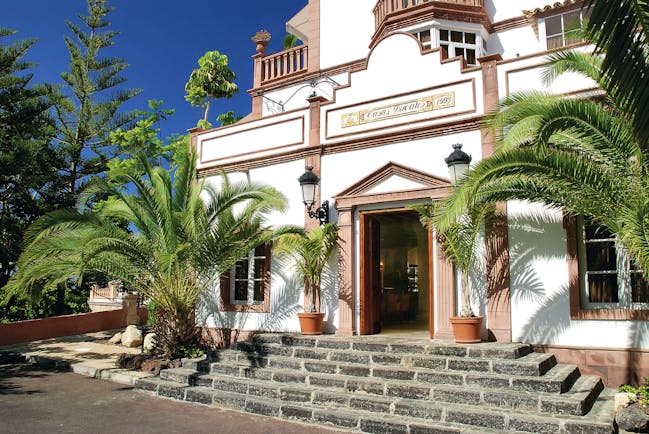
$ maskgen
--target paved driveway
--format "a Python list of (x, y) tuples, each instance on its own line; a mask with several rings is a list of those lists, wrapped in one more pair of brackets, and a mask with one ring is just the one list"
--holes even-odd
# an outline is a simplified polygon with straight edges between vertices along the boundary
[(275, 419), (218, 409), (201, 405), (156, 398), (123, 385), (82, 376), (74, 373), (48, 370), (36, 365), (20, 363), (16, 364), (0, 364), (0, 433), (172, 433), (235, 433), (239, 434), (256, 433), (332, 433), (333, 431), (297, 423), (289, 423)]

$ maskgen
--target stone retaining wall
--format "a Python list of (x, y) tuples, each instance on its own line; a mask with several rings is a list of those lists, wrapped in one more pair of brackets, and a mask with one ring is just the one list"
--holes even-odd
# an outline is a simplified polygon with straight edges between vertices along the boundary
[[(0, 346), (45, 339), (121, 328), (126, 326), (127, 309), (120, 309), (111, 311), (86, 313), (23, 321), (5, 324), (0, 324)], [(138, 308), (137, 314), (139, 318), (139, 324), (146, 322), (147, 316), (146, 308)]]

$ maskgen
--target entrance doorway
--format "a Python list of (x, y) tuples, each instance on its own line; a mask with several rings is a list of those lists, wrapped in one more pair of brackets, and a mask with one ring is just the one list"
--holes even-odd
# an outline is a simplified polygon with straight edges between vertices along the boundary
[(361, 315), (360, 334), (368, 334), (430, 330), (430, 321), (432, 309), (432, 281), (429, 250), (429, 233), (420, 223), (418, 214), (413, 211), (403, 210), (387, 211), (363, 211), (360, 216), (361, 224), (361, 296), (360, 305)]

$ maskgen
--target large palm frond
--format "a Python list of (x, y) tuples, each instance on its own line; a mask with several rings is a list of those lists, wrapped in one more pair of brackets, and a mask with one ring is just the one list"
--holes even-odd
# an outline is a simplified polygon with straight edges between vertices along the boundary
[(615, 100), (625, 107), (634, 130), (640, 139), (642, 146), (646, 148), (649, 135), (649, 86), (638, 85), (646, 82), (649, 78), (649, 4), (646, 0), (620, 0), (610, 1), (586, 0), (584, 7), (591, 7), (591, 14), (587, 28), (587, 34), (590, 40), (595, 42), (599, 51), (605, 53), (602, 69), (606, 83), (604, 87)]

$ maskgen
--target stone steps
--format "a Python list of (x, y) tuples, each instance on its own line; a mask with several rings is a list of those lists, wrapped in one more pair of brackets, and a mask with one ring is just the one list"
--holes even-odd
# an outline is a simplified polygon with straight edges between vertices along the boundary
[(388, 405), (381, 399), (360, 396), (347, 398), (349, 405), (337, 399), (335, 395), (315, 395), (309, 400), (305, 400), (302, 388), (294, 387), (265, 387), (251, 382), (242, 384), (238, 391), (216, 389), (204, 386), (192, 386), (158, 378), (148, 378), (138, 381), (136, 387), (155, 393), (160, 396), (269, 416), (278, 417), (363, 432), (389, 433), (477, 433), (516, 432), (539, 433), (613, 433), (612, 415), (603, 414), (588, 420), (575, 416), (549, 416), (541, 417), (533, 412), (487, 410), (471, 405), (459, 404), (445, 405), (435, 402), (422, 403), (416, 400), (398, 399)]
[(580, 416), (587, 413), (604, 385), (598, 377), (586, 376), (579, 377), (569, 392), (560, 395), (542, 392), (530, 392), (511, 390), (485, 389), (478, 386), (468, 386), (460, 388), (446, 385), (424, 385), (414, 382), (398, 381), (369, 381), (350, 376), (330, 375), (296, 376), (287, 370), (265, 371), (273, 373), (264, 379), (251, 376), (235, 376), (215, 374), (200, 374), (195, 371), (183, 368), (175, 368), (161, 372), (161, 379), (191, 386), (211, 387), (219, 390), (254, 394), (253, 387), (265, 396), (281, 397), (284, 389), (292, 391), (299, 386), (299, 401), (304, 400), (311, 401), (320, 396), (336, 397), (336, 402), (343, 401), (345, 405), (349, 405), (349, 398), (358, 395), (382, 399), (389, 404), (401, 398), (455, 404), (471, 402), (484, 407), (520, 409), (542, 413), (567, 414)]
[[(310, 350), (306, 352), (295, 350), (295, 354), (287, 355), (272, 354), (282, 352), (272, 347), (273, 352), (264, 354), (231, 350), (227, 350), (219, 353), (219, 359), (212, 365), (239, 363), (244, 363), (253, 367), (266, 367), (277, 365), (292, 366), (296, 369), (307, 369), (311, 366), (330, 373), (342, 364), (359, 364), (364, 367), (373, 366), (389, 366), (396, 369), (403, 368), (423, 368), (436, 370), (489, 372), (498, 374), (536, 376), (542, 376), (557, 363), (554, 355), (546, 353), (531, 353), (514, 360), (490, 359), (469, 359), (462, 357), (411, 354), (405, 353), (397, 355), (362, 351)], [(208, 366), (202, 365), (196, 369), (207, 370)]]
[(429, 340), (398, 342), (388, 339), (343, 338), (335, 336), (310, 337), (286, 335), (259, 335), (251, 342), (237, 344), (233, 349), (220, 351), (212, 360), (184, 360), (183, 367), (161, 371), (160, 377), (138, 381), (135, 387), (167, 397), (308, 422), (362, 432), (558, 432), (609, 433), (614, 431), (612, 402), (597, 397), (610, 394), (598, 377), (581, 375), (576, 366), (558, 364), (551, 354), (532, 353), (530, 345), (497, 343), (465, 345)]

